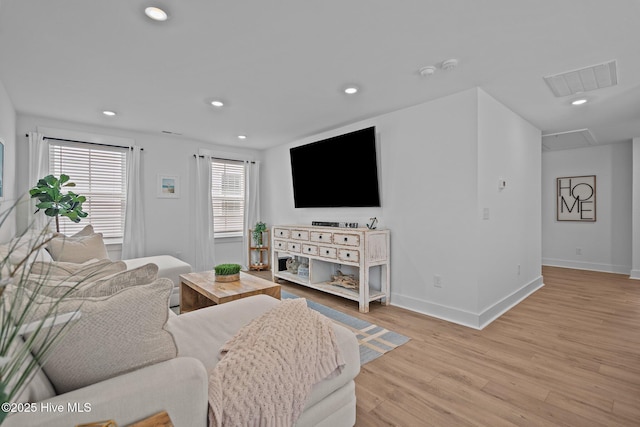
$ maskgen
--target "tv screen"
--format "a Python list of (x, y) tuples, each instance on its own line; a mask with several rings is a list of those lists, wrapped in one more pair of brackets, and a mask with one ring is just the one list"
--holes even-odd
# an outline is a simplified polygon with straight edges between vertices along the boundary
[(380, 207), (375, 135), (375, 126), (290, 149), (295, 208), (344, 207)]

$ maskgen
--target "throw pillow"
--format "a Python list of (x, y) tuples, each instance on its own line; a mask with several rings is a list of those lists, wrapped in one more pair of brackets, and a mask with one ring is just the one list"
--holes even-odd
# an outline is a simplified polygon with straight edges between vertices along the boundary
[(60, 236), (56, 236), (48, 243), (47, 248), (54, 260), (58, 261), (80, 263), (93, 259), (109, 259), (105, 244), (101, 233), (96, 233), (87, 236), (71, 238)]
[(126, 264), (121, 261), (112, 261), (108, 259), (92, 259), (83, 263), (59, 262), (61, 261), (44, 262), (36, 261), (31, 265), (30, 274), (42, 275), (52, 277), (63, 277), (69, 280), (72, 278), (83, 278), (90, 275), (93, 278), (99, 278), (114, 274), (126, 270)]
[(37, 291), (38, 294), (56, 298), (67, 296), (76, 298), (93, 297), (102, 297), (110, 295), (130, 286), (137, 286), (151, 283), (157, 279), (158, 266), (154, 264), (148, 264), (132, 270), (126, 270), (126, 265), (121, 261), (112, 263), (117, 265), (112, 268), (118, 271), (113, 274), (102, 274), (101, 270), (85, 276), (77, 275), (69, 277), (63, 277), (30, 275), (25, 282), (26, 288), (32, 291)]
[(131, 270), (127, 270), (98, 280), (85, 286), (78, 290), (78, 296), (87, 297), (102, 297), (110, 295), (128, 287), (144, 285), (154, 282), (157, 278), (159, 268), (156, 264), (150, 263)]
[(95, 234), (93, 228), (91, 224), (87, 225), (83, 228), (83, 229), (76, 233), (71, 236), (72, 238), (89, 236), (93, 234)]
[[(82, 314), (71, 325), (51, 351), (43, 368), (58, 394), (64, 393), (117, 376), (150, 365), (176, 357), (177, 349), (171, 334), (164, 329), (168, 316), (168, 301), (174, 285), (169, 279), (159, 279), (149, 284), (125, 288), (108, 297), (94, 298), (68, 298), (59, 303), (58, 314), (79, 310)], [(39, 312), (44, 313), (50, 304), (54, 304), (55, 299), (49, 299), (39, 307)], [(62, 326), (57, 326), (51, 333), (55, 333)], [(36, 349), (40, 347), (41, 342), (35, 342)]]

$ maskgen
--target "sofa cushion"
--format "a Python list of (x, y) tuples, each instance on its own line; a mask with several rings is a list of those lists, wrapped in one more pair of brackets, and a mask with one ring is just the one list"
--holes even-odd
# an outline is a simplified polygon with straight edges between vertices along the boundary
[(109, 259), (106, 247), (101, 233), (95, 233), (87, 236), (75, 237), (67, 237), (60, 235), (53, 237), (47, 246), (47, 249), (55, 261), (60, 261), (78, 263), (82, 263), (92, 259)]
[[(104, 297), (78, 298), (72, 297), (63, 300), (58, 307), (58, 313), (64, 313), (79, 310), (82, 314), (72, 324), (51, 352), (43, 368), (58, 394), (63, 393), (107, 379), (149, 365), (175, 357), (177, 352), (172, 335), (164, 329), (168, 316), (168, 301), (173, 285), (169, 280), (159, 279), (149, 284), (127, 287), (111, 295)], [(44, 299), (39, 308), (39, 313), (45, 313), (49, 305), (56, 303), (50, 298)], [(61, 327), (57, 325), (52, 332), (54, 333)], [(36, 342), (36, 350), (42, 343)]]
[(25, 287), (32, 291), (38, 290), (38, 294), (56, 298), (65, 296), (80, 297), (89, 297), (108, 296), (128, 286), (135, 286), (150, 283), (157, 279), (157, 266), (150, 264), (131, 270), (125, 270), (126, 266), (121, 262), (114, 262), (103, 260), (108, 262), (99, 264), (105, 265), (104, 270), (99, 268), (95, 270), (85, 268), (89, 272), (85, 275), (77, 274), (69, 276), (51, 276), (29, 275), (25, 282)]
[(92, 259), (82, 263), (77, 263), (57, 261), (46, 262), (36, 261), (31, 265), (30, 274), (44, 275), (50, 277), (79, 278), (83, 278), (90, 275), (95, 278), (103, 277), (127, 270), (127, 267), (125, 263), (121, 261), (112, 261), (108, 259)]
[[(25, 382), (20, 389), (15, 392), (14, 396), (11, 400), (15, 402), (38, 402), (55, 396), (55, 391), (51, 383), (41, 369), (37, 369), (31, 374), (31, 379)], [(27, 371), (29, 364), (34, 363), (34, 358), (29, 350), (27, 349), (23, 339), (19, 336), (12, 342), (10, 354), (17, 358), (19, 353), (23, 358), (23, 362), (16, 372), (12, 377), (12, 380), (8, 385), (7, 389), (13, 389), (18, 379)]]

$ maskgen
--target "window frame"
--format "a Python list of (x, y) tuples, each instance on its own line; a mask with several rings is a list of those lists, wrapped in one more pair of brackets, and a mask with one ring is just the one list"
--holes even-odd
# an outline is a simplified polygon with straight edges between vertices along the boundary
[[(224, 159), (211, 157), (211, 182), (212, 212), (214, 227), (214, 239), (244, 238), (246, 232), (244, 225), (244, 220), (246, 205), (245, 195), (246, 187), (246, 172), (244, 166), (244, 161), (240, 160)], [(236, 223), (240, 222), (240, 228), (233, 230), (224, 229), (216, 232), (216, 226), (220, 223), (216, 219), (220, 219), (220, 215), (216, 216), (216, 201), (238, 201), (241, 205), (241, 214), (233, 217), (240, 218), (239, 222), (236, 218)], [(236, 196), (226, 195), (215, 195), (217, 188), (220, 188), (220, 192), (224, 192), (223, 188), (224, 186), (222, 175), (218, 186), (215, 181), (220, 169), (226, 169), (226, 165), (230, 166), (230, 173), (238, 173), (240, 176), (240, 181), (237, 186), (240, 195)], [(229, 215), (224, 216), (229, 218)]]
[[(125, 216), (127, 201), (127, 166), (128, 158), (127, 153), (130, 148), (114, 145), (79, 141), (60, 138), (45, 137), (48, 143), (49, 165), (50, 174), (58, 176), (63, 173), (69, 175), (71, 182), (77, 183), (79, 187), (69, 187), (69, 190), (88, 198), (83, 206), (87, 211), (86, 207), (91, 205), (91, 199), (98, 196), (98, 200), (110, 202), (115, 199), (119, 200), (120, 207), (116, 209), (120, 212), (116, 215), (120, 218), (120, 226), (104, 229), (105, 220), (92, 221), (91, 214), (84, 220), (77, 224), (70, 223), (65, 217), (61, 218), (61, 232), (68, 234), (73, 234), (88, 224), (93, 225), (96, 232), (104, 234), (105, 243), (122, 243), (125, 227)], [(118, 175), (120, 179), (116, 179), (122, 192), (98, 191), (87, 191), (82, 189), (83, 185), (87, 185), (91, 188), (92, 182), (87, 183), (71, 170), (65, 170), (64, 161), (60, 162), (56, 158), (64, 158), (64, 149), (75, 149), (80, 159), (84, 151), (88, 158), (99, 156), (101, 151), (103, 156), (119, 158)], [(103, 159), (103, 162), (89, 163), (96, 166), (107, 167), (109, 162)], [(114, 228), (118, 231), (115, 235), (108, 232)], [(99, 188), (100, 179), (95, 179), (96, 184)], [(113, 214), (104, 216), (108, 218), (117, 216)], [(87, 172), (90, 177), (98, 174)], [(56, 150), (60, 150), (60, 154), (55, 154)], [(102, 182), (109, 181), (103, 177)], [(93, 209), (101, 212), (103, 209)], [(119, 153), (113, 157), (113, 153)], [(81, 170), (76, 167), (76, 171)], [(107, 169), (107, 173), (112, 172)]]

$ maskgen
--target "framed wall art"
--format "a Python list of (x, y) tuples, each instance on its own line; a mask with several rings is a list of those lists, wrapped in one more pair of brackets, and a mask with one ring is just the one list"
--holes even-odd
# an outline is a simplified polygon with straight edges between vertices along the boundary
[(157, 198), (180, 198), (180, 193), (179, 176), (168, 175), (158, 174), (157, 191)]
[(557, 178), (557, 205), (556, 207), (557, 221), (571, 221), (592, 222), (596, 221), (596, 175), (588, 175), (586, 176), (578, 176)]

